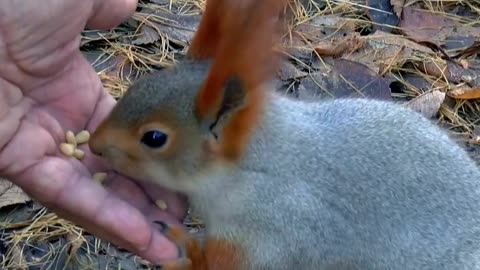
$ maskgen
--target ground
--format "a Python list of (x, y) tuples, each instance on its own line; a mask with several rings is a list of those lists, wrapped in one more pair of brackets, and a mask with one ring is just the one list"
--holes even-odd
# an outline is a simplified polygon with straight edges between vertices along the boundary
[[(299, 99), (319, 99), (352, 96), (394, 100), (421, 112), (449, 131), (480, 165), (480, 129), (477, 125), (480, 118), (479, 102), (480, 92), (480, 0), (435, 1), (431, 0), (330, 0), (293, 0), (287, 18), (291, 27), (284, 37), (282, 49), (287, 58), (278, 72), (277, 81), (278, 90)], [(137, 12), (127, 21), (111, 31), (83, 31), (81, 50), (95, 67), (107, 90), (117, 98), (123, 95), (132, 81), (146, 73), (172, 65), (184, 56), (201, 16), (205, 2), (198, 0), (140, 0)], [(150, 269), (140, 258), (96, 238), (72, 224), (60, 218), (35, 202), (29, 200), (22, 204), (11, 204), (0, 209), (0, 260), (2, 269)], [(185, 221), (194, 233), (202, 233), (201, 223), (190, 218)], [(6, 196), (0, 184), (0, 208)], [(27, 264), (29, 268), (14, 268), (17, 263)]]

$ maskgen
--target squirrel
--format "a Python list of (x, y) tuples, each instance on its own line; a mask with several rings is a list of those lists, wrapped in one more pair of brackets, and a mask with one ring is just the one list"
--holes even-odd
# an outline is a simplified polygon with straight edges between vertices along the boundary
[(205, 242), (201, 244), (182, 229), (157, 221), (166, 236), (178, 245), (183, 254), (177, 259), (163, 264), (161, 269), (210, 270), (214, 269), (247, 270), (261, 269), (342, 270), (364, 269), (373, 270), (467, 270), (480, 269), (480, 170), (464, 149), (450, 138), (447, 132), (419, 113), (395, 102), (361, 98), (343, 98), (309, 102), (294, 99), (277, 92), (269, 82), (280, 58), (273, 48), (281, 30), (279, 16), (285, 5), (285, 0), (207, 0), (204, 16), (190, 46), (187, 57), (172, 67), (158, 70), (135, 81), (93, 133), (88, 144), (92, 153), (102, 156), (119, 172), (143, 181), (149, 181), (187, 195), (192, 208), (204, 221), (207, 229)]

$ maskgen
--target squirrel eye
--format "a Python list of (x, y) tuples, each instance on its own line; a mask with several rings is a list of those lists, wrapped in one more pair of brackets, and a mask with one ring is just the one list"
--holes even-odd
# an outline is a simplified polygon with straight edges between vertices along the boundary
[(141, 140), (142, 143), (152, 148), (158, 148), (163, 146), (167, 142), (168, 136), (167, 134), (161, 131), (157, 130), (150, 130), (152, 131), (147, 131), (143, 136)]

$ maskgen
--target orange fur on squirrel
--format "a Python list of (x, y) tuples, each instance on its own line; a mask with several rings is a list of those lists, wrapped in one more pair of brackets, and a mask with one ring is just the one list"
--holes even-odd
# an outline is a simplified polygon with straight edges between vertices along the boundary
[(167, 270), (222, 270), (226, 269), (233, 270), (240, 270), (245, 269), (244, 263), (246, 262), (242, 248), (229, 241), (219, 239), (207, 238), (203, 250), (198, 240), (188, 235), (186, 232), (179, 228), (167, 226), (165, 229), (164, 234), (171, 240), (185, 247), (187, 258), (176, 260), (162, 264), (162, 269)]
[(245, 262), (246, 264), (246, 257), (242, 248), (229, 241), (218, 239), (207, 239), (205, 243), (204, 252), (208, 267), (208, 270), (221, 270), (225, 269), (236, 270), (241, 270), (246, 269)]
[[(264, 90), (261, 85), (271, 78), (277, 65), (275, 54), (273, 50), (274, 43), (279, 33), (278, 22), (280, 13), (286, 5), (286, 0), (276, 0), (257, 2), (253, 0), (246, 0), (219, 4), (216, 0), (207, 4), (205, 16), (212, 16), (205, 18), (200, 30), (194, 38), (193, 48), (189, 48), (192, 57), (204, 55), (208, 46), (212, 46), (211, 42), (217, 42), (216, 52), (210, 73), (198, 95), (196, 103), (196, 113), (199, 120), (212, 119), (220, 109), (223, 97), (223, 92), (226, 80), (234, 76), (239, 78), (246, 93), (246, 103), (242, 109), (234, 114), (232, 119), (224, 127), (224, 137), (219, 148), (223, 158), (233, 161), (239, 158), (245, 148), (251, 133), (260, 117), (264, 99)], [(209, 41), (211, 37), (209, 33), (213, 33), (213, 39)]]
[(205, 10), (203, 14), (202, 19), (200, 23), (189, 48), (188, 54), (194, 58), (200, 59), (213, 57), (215, 52), (216, 52), (218, 43), (221, 35), (220, 28), (221, 13), (222, 7), (222, 0), (209, 0), (206, 4)]

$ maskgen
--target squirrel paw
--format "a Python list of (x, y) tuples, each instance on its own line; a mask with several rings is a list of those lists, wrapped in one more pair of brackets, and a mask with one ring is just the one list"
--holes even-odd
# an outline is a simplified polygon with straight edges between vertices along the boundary
[(155, 224), (159, 225), (161, 231), (168, 239), (176, 244), (178, 248), (179, 252), (179, 259), (178, 259), (163, 263), (161, 267), (162, 270), (187, 270), (204, 269), (205, 263), (203, 252), (199, 242), (182, 229), (170, 226), (165, 223), (161, 221), (154, 221)]

